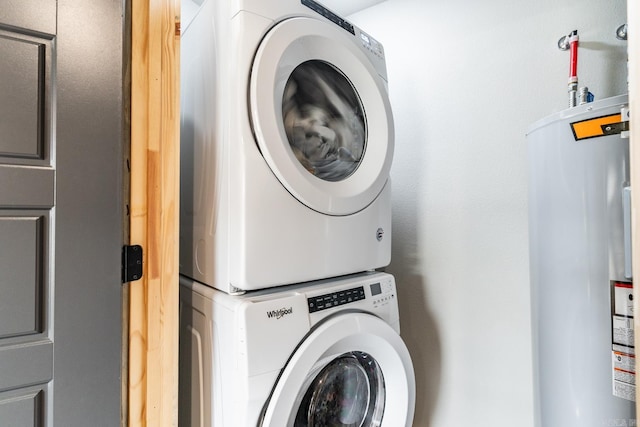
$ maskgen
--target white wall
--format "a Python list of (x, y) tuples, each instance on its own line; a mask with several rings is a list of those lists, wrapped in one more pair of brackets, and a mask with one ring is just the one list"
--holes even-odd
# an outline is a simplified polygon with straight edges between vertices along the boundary
[(615, 29), (627, 20), (625, 0), (446, 0), (388, 0), (349, 17), (385, 45), (388, 63), (390, 94), (396, 122), (396, 149), (392, 174), (394, 197), (393, 261), (387, 270), (396, 275), (399, 287), (402, 332), (415, 362), (418, 393), (415, 426), (444, 427), (473, 426), (533, 426), (533, 404), (528, 268), (527, 199), (525, 133), (529, 124), (567, 106), (568, 53), (557, 49), (557, 40), (577, 28), (581, 42), (578, 73), (581, 86), (586, 84), (598, 99), (626, 92), (626, 43), (615, 39)]

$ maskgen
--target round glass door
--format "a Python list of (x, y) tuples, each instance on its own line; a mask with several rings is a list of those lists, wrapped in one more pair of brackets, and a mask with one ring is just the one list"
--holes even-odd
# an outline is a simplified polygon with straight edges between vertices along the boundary
[(294, 427), (323, 427), (327, 426), (342, 427), (375, 427), (381, 424), (384, 409), (385, 397), (384, 379), (380, 367), (373, 357), (363, 352), (355, 351), (341, 355), (323, 367), (315, 377), (310, 377), (311, 382), (303, 396), (295, 418)]
[(296, 158), (307, 171), (320, 179), (328, 181), (340, 181), (350, 176), (358, 167), (363, 157), (366, 141), (366, 130), (364, 110), (360, 98), (355, 89), (346, 76), (336, 68), (324, 61), (310, 60), (301, 64), (294, 69), (285, 86), (282, 107), (282, 113), (287, 139)]
[(371, 314), (356, 311), (329, 317), (314, 327), (297, 348), (282, 371), (263, 409), (258, 425), (264, 427), (378, 427), (384, 421), (384, 426), (411, 427), (415, 400), (415, 387), (414, 374), (409, 353), (397, 331), (383, 320)]
[(364, 209), (376, 199), (387, 183), (393, 155), (394, 139), (393, 119), (385, 83), (370, 60), (361, 50), (358, 39), (337, 26), (311, 18), (295, 17), (278, 23), (267, 33), (256, 53), (250, 76), (249, 99), (250, 116), (253, 133), (262, 156), (277, 179), (292, 196), (311, 209), (329, 215), (351, 215)]

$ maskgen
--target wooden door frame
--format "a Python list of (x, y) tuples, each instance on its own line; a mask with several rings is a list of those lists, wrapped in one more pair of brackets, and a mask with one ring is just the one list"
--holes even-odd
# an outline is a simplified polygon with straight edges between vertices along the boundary
[(178, 273), (179, 221), (179, 116), (180, 0), (131, 0), (131, 144), (130, 167), (131, 176), (130, 199), (130, 244), (142, 245), (144, 253), (144, 272), (141, 280), (130, 283), (129, 305), (128, 426), (177, 426), (178, 378), (178, 314), (179, 296)]

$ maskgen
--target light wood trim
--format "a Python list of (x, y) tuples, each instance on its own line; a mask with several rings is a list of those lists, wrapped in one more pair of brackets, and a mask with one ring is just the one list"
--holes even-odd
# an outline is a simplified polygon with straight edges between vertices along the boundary
[[(630, 147), (630, 164), (632, 195), (632, 231), (633, 271), (636, 278), (640, 277), (640, 153), (640, 3), (635, 0), (627, 0), (627, 6), (628, 37), (629, 75), (629, 103), (631, 116), (630, 123), (631, 134)], [(635, 348), (639, 350), (640, 342), (640, 318), (639, 304), (640, 296), (640, 284), (638, 280), (634, 280), (634, 313), (639, 313), (634, 316), (635, 342)], [(636, 413), (640, 414), (640, 387), (636, 387)]]
[(177, 426), (178, 368), (178, 323), (179, 149), (179, 24), (180, 0), (132, 0), (131, 151), (130, 243), (142, 245), (144, 252), (144, 271), (142, 280), (133, 282), (130, 288), (129, 378), (129, 426)]

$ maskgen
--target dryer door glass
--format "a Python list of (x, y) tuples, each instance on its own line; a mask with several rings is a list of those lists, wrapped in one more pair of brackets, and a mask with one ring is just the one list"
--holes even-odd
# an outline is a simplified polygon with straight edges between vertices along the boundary
[(303, 397), (296, 415), (294, 427), (322, 427), (326, 426), (347, 427), (371, 427), (380, 426), (384, 412), (385, 392), (384, 379), (380, 368), (375, 360), (369, 354), (357, 351), (344, 354), (324, 366), (317, 375), (310, 377), (310, 383)]
[(350, 176), (358, 167), (362, 159), (365, 148), (365, 118), (362, 103), (354, 87), (342, 72), (324, 61), (309, 60), (296, 67), (285, 85), (282, 107), (282, 114), (287, 138), (296, 158), (306, 170), (321, 179), (328, 181), (340, 181)]
[(251, 129), (260, 153), (275, 176), (287, 191), (304, 205), (320, 213), (339, 216), (351, 215), (368, 207), (381, 193), (387, 183), (393, 155), (394, 141), (393, 119), (385, 81), (361, 44), (361, 39), (333, 24), (316, 19), (297, 17), (278, 22), (265, 36), (256, 53), (250, 74), (248, 107)]

